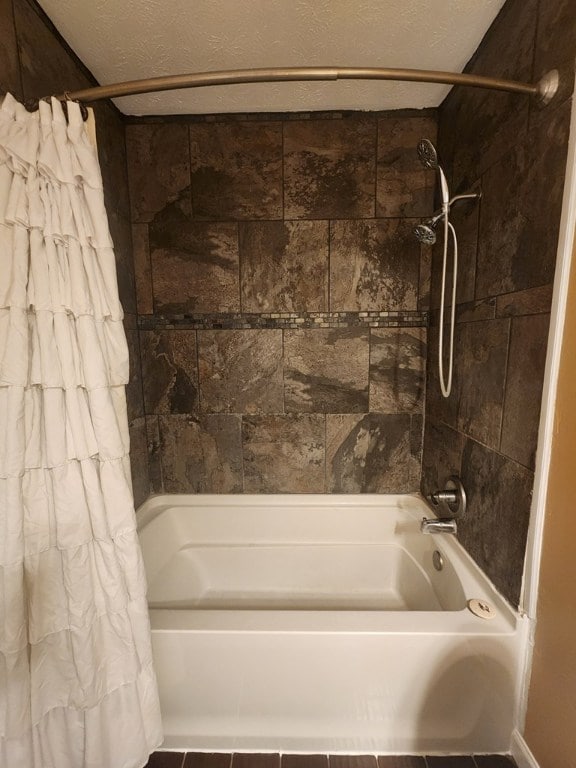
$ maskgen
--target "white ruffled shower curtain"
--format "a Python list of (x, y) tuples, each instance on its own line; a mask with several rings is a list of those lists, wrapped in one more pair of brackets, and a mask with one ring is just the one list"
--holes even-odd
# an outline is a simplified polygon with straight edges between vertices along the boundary
[(59, 102), (41, 103), (38, 111), (30, 114), (9, 94), (0, 108), (0, 766), (8, 768), (139, 768), (162, 739), (156, 684), (152, 663), (145, 581), (137, 536), (130, 480), (128, 428), (124, 387), (128, 378), (128, 356), (118, 292), (113, 250), (104, 206), (101, 176), (95, 148), (90, 143), (78, 104), (68, 103), (68, 123)]

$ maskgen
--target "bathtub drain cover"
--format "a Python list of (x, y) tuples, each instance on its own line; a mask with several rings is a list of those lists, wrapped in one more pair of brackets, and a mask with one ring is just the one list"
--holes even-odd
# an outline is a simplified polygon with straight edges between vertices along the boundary
[(467, 601), (467, 606), (473, 614), (483, 619), (494, 619), (496, 616), (496, 611), (491, 605), (484, 600), (474, 598)]

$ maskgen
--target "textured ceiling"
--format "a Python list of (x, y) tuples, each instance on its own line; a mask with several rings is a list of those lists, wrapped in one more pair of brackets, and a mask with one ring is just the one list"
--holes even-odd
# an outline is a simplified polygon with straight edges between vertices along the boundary
[[(362, 67), (395, 67), (462, 71), (505, 0), (121, 0), (40, 0), (41, 5), (63, 36), (102, 84), (169, 74), (262, 67), (313, 66)], [(345, 81), (333, 83), (293, 83), (222, 86), (137, 96), (117, 100), (118, 107), (127, 114), (157, 114), (344, 109), (376, 110), (438, 106), (450, 87), (432, 84)]]

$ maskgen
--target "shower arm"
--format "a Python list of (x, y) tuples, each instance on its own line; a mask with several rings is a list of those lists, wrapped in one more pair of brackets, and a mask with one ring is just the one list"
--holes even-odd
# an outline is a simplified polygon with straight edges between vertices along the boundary
[[(479, 192), (460, 194), (456, 195), (450, 198), (447, 204), (448, 210), (452, 207), (453, 204), (464, 200), (479, 200), (482, 196), (482, 191), (477, 191)], [(439, 220), (443, 218), (445, 214), (444, 208), (440, 208), (435, 210), (430, 218), (428, 223), (433, 227), (435, 227)]]
[(91, 102), (103, 99), (122, 97), (146, 93), (201, 87), (262, 82), (317, 81), (331, 81), (348, 79), (423, 82), (470, 86), (521, 94), (536, 97), (541, 105), (547, 105), (558, 91), (559, 77), (557, 70), (552, 70), (546, 74), (535, 84), (490, 77), (440, 71), (409, 69), (338, 67), (294, 67), (290, 68), (276, 68), (217, 71), (166, 76), (137, 80), (67, 92), (57, 95), (58, 99)]

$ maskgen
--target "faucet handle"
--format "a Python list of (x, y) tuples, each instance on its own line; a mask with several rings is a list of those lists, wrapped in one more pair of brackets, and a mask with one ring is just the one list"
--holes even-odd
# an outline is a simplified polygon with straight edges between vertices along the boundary
[(430, 494), (429, 499), (434, 506), (445, 504), (454, 516), (462, 517), (466, 513), (467, 499), (465, 490), (459, 477), (455, 476), (451, 476), (446, 483), (446, 488)]

